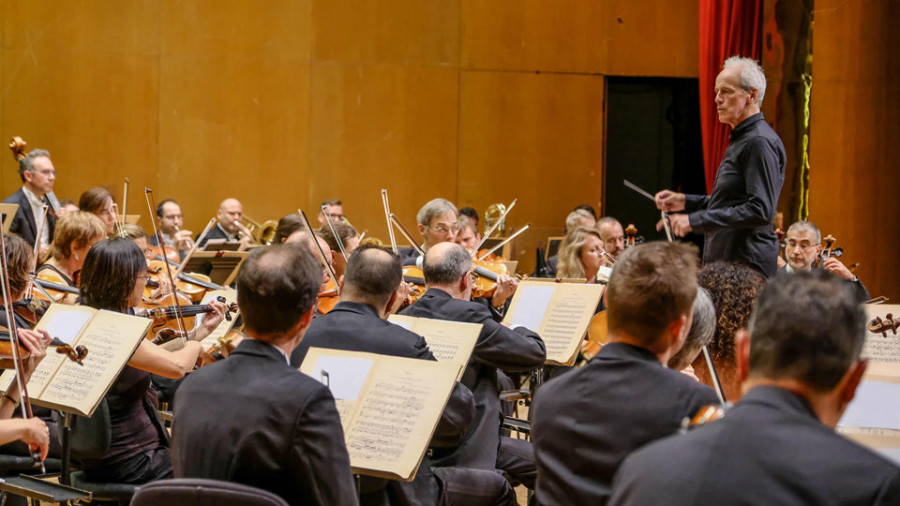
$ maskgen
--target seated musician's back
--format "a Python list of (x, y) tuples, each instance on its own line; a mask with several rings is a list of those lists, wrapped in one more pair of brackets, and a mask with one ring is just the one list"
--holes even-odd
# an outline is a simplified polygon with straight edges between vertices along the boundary
[(290, 504), (357, 504), (357, 499), (339, 417), (331, 394), (324, 385), (289, 366), (288, 357), (302, 338), (311, 320), (321, 278), (317, 262), (305, 248), (275, 246), (253, 250), (238, 275), (238, 299), (248, 336), (227, 359), (203, 368), (189, 377), (177, 391), (173, 437), (173, 461), (176, 476), (218, 479), (242, 483), (269, 490), (285, 498)]
[(607, 291), (609, 341), (586, 366), (548, 382), (537, 391), (533, 406), (533, 440), (538, 467), (537, 498), (542, 505), (569, 504), (603, 504), (608, 500), (615, 471), (628, 454), (647, 443), (676, 432), (683, 418), (694, 415), (704, 405), (717, 403), (713, 390), (664, 365), (681, 347), (691, 325), (693, 305), (697, 289), (697, 250), (686, 245), (656, 242), (629, 248), (616, 262)]
[(737, 349), (738, 371), (745, 395), (722, 419), (696, 429), (685, 435), (664, 439), (635, 452), (625, 461), (616, 477), (612, 504), (623, 505), (662, 504), (669, 505), (805, 504), (828, 505), (900, 505), (900, 467), (838, 434), (833, 430), (855, 392), (867, 364), (859, 359), (865, 337), (865, 314), (858, 304), (856, 286), (820, 272), (775, 277), (762, 291), (750, 323), (750, 332), (741, 330)]

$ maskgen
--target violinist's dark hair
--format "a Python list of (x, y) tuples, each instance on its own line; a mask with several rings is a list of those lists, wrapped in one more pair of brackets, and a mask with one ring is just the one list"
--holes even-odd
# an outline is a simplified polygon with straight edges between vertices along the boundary
[(107, 199), (111, 199), (114, 203), (116, 201), (110, 191), (103, 187), (94, 187), (82, 193), (78, 204), (79, 210), (96, 214), (98, 212), (103, 208)]
[(378, 310), (383, 309), (400, 284), (402, 276), (402, 263), (400, 257), (391, 251), (384, 248), (372, 245), (367, 245), (357, 248), (350, 256), (344, 274), (344, 282), (342, 295), (348, 300), (367, 304)]
[(474, 222), (474, 224), (477, 228), (479, 221), (479, 216), (477, 212), (474, 208), (466, 206), (460, 209), (458, 214), (461, 216), (465, 216), (472, 219)]
[(33, 247), (21, 238), (17, 236), (9, 234), (3, 234), (6, 253), (7, 267), (9, 278), (9, 287), (12, 297), (15, 298), (24, 291), (27, 285), (29, 277), (29, 273), (33, 266)]
[(423, 263), (423, 272), (426, 283), (440, 285), (447, 285), (456, 283), (472, 269), (473, 262), (470, 254), (461, 245), (455, 244), (447, 250), (442, 257), (434, 258), (438, 255), (431, 250), (425, 256)]
[(303, 221), (299, 214), (293, 213), (283, 216), (278, 222), (273, 240), (273, 244), (281, 244), (292, 234), (303, 227)]
[(750, 322), (749, 330), (751, 334), (749, 364), (750, 376), (771, 379), (791, 379), (799, 381), (824, 394), (835, 388), (852, 364), (859, 359), (865, 339), (866, 314), (858, 302), (854, 285), (825, 271), (814, 270), (808, 272), (784, 273), (769, 281), (760, 294)]
[(723, 365), (722, 376), (726, 377), (735, 371), (736, 364), (735, 349), (735, 340), (737, 331), (742, 328), (746, 328), (756, 300), (765, 283), (765, 278), (755, 270), (747, 265), (728, 262), (715, 262), (703, 266), (698, 276), (698, 284), (708, 291), (716, 310), (716, 329), (713, 339), (709, 345), (709, 351), (712, 357)]
[(139, 275), (145, 274), (147, 269), (146, 259), (138, 246), (130, 239), (121, 236), (100, 241), (91, 248), (86, 257), (80, 276), (80, 286), (81, 304), (97, 309), (104, 309), (112, 311), (123, 312), (128, 308), (130, 299)]
[[(331, 223), (346, 248), (347, 241), (352, 238), (358, 236), (356, 229), (350, 225), (342, 221), (335, 221)], [(316, 235), (325, 240), (333, 252), (339, 252), (340, 248), (336, 238), (327, 222), (316, 231)]]
[(680, 317), (691, 312), (697, 289), (698, 252), (696, 247), (690, 244), (661, 242), (657, 241), (629, 248), (617, 260), (608, 283), (607, 314), (610, 334), (624, 333), (648, 347), (659, 339), (666, 327)]
[(315, 305), (322, 278), (322, 268), (307, 248), (290, 245), (274, 245), (254, 249), (242, 265), (237, 277), (238, 304), (240, 308), (245, 327), (257, 337), (281, 333), (291, 330), (300, 320), (303, 314)]

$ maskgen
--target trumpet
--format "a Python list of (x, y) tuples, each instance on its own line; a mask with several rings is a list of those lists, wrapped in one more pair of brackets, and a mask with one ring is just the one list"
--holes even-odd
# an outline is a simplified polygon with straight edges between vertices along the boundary
[(236, 226), (240, 229), (241, 233), (250, 236), (258, 245), (270, 245), (273, 243), (277, 228), (278, 222), (274, 220), (268, 220), (261, 223), (244, 214), (242, 219), (249, 224), (249, 228), (238, 221), (235, 221)]

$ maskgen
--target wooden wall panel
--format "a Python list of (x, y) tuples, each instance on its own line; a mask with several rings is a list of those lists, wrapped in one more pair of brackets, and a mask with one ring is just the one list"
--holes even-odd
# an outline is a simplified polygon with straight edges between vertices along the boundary
[(317, 61), (338, 61), (346, 63), (384, 63), (422, 65), (457, 65), (459, 60), (459, 0), (397, 0), (387, 3), (377, 0), (313, 0), (312, 13), (314, 37), (313, 59)]
[[(59, 198), (77, 199), (81, 191), (93, 186), (106, 185), (120, 198), (122, 179), (129, 173), (136, 184), (155, 184), (158, 68), (158, 37), (152, 28), (158, 23), (158, 14), (152, 2), (96, 2), (91, 10), (75, 3), (41, 2), (7, 2), (3, 5), (4, 31), (2, 101), (4, 105), (0, 134), (4, 146), (13, 135), (21, 135), (29, 144), (29, 149), (40, 147), (50, 150), (59, 174), (55, 189)], [(0, 155), (3, 178), (0, 191), (5, 197), (21, 185), (11, 154)]]
[(235, 197), (242, 201), (245, 213), (257, 220), (275, 219), (306, 203), (309, 124), (308, 3), (285, 1), (266, 9), (250, 12), (246, 2), (211, 2), (186, 6), (181, 2), (168, 2), (163, 9), (160, 101), (159, 180), (157, 199), (172, 197), (181, 201), (187, 227), (199, 233), (224, 198)]
[(860, 3), (823, 0), (816, 3), (816, 24), (813, 37), (813, 79), (811, 113), (810, 182), (810, 217), (825, 233), (834, 235), (845, 249), (844, 263), (860, 262), (859, 275), (874, 296), (885, 295), (895, 301), (900, 299), (900, 270), (897, 266), (900, 250), (900, 200), (896, 196), (900, 181), (900, 136), (896, 127), (900, 113), (900, 69), (894, 40), (900, 27), (900, 5), (889, 0)]
[(533, 245), (551, 235), (558, 235), (564, 228), (565, 217), (575, 205), (587, 203), (597, 207), (603, 193), (604, 77), (597, 76), (472, 71), (464, 71), (461, 78), (460, 120), (459, 207), (471, 205), (482, 213), (491, 204), (498, 202), (508, 204), (515, 198), (520, 199), (508, 219), (509, 225), (519, 227), (531, 221), (532, 227), (517, 240), (520, 263), (533, 267)]
[(698, 4), (682, 2), (634, 2), (618, 0), (600, 0), (587, 2), (579, 0), (561, 0), (550, 2), (539, 0), (503, 0), (487, 2), (479, 0), (462, 0), (462, 65), (467, 68), (515, 70), (531, 70), (652, 76), (693, 77), (698, 75)]
[(415, 224), (415, 214), (424, 202), (437, 196), (455, 200), (457, 183), (458, 70), (451, 67), (435, 67), (315, 64), (313, 68), (310, 166), (309, 197), (309, 213), (325, 198), (340, 198), (345, 204), (345, 212), (355, 226), (387, 241), (387, 232), (381, 205), (380, 189), (388, 188), (393, 210), (410, 229)]

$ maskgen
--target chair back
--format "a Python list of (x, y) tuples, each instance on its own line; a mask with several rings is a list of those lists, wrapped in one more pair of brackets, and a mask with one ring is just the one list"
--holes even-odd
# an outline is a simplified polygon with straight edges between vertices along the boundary
[[(76, 461), (99, 458), (106, 454), (111, 444), (111, 422), (109, 409), (106, 399), (103, 399), (91, 418), (72, 415), (70, 437), (69, 441), (71, 458)], [(58, 427), (61, 432), (63, 424), (59, 422)]]
[(254, 487), (225, 481), (189, 478), (179, 478), (177, 479), (161, 480), (142, 485), (132, 499), (130, 506), (157, 506), (161, 504), (168, 506), (200, 506), (214, 504), (218, 506), (290, 506), (283, 498), (271, 492)]

